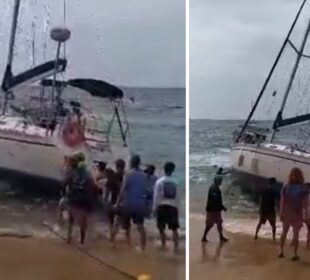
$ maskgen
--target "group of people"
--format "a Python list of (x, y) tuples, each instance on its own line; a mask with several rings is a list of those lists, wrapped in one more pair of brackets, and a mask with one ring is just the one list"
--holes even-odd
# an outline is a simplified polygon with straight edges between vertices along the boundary
[(131, 225), (135, 224), (138, 231), (141, 250), (145, 250), (147, 241), (144, 223), (146, 218), (156, 217), (157, 226), (160, 236), (162, 245), (165, 249), (166, 243), (166, 226), (173, 232), (174, 250), (178, 251), (179, 204), (180, 191), (176, 180), (173, 176), (175, 169), (175, 165), (172, 161), (164, 164), (164, 176), (158, 179), (155, 174), (156, 168), (150, 164), (145, 170), (141, 170), (141, 158), (137, 155), (131, 156), (129, 170), (126, 170), (126, 162), (122, 159), (115, 160), (115, 168), (108, 167), (105, 162), (99, 162), (96, 167), (93, 173), (87, 168), (84, 155), (79, 154), (68, 159), (66, 166), (64, 185), (64, 189), (59, 204), (60, 215), (59, 217), (61, 222), (63, 210), (68, 210), (68, 233), (67, 238), (68, 242), (72, 242), (72, 228), (75, 222), (80, 226), (80, 244), (84, 243), (88, 226), (88, 220), (91, 213), (95, 210), (95, 206), (99, 203), (103, 205), (100, 209), (104, 209), (102, 214), (106, 216), (109, 224), (110, 232), (110, 240), (114, 242), (118, 233), (121, 228), (125, 230), (126, 240), (131, 245)]
[[(299, 260), (298, 249), (300, 236), (300, 231), (304, 224), (307, 228), (307, 247), (310, 248), (310, 184), (304, 182), (304, 177), (302, 171), (298, 168), (292, 168), (288, 177), (287, 183), (282, 187), (280, 195), (276, 188), (277, 182), (275, 178), (269, 178), (267, 184), (260, 193), (259, 206), (259, 220), (257, 225), (254, 239), (257, 240), (259, 231), (262, 225), (268, 221), (271, 224), (273, 240), (276, 240), (276, 219), (277, 207), (279, 210), (279, 216), (282, 223), (282, 232), (280, 240), (280, 247), (279, 258), (284, 258), (284, 248), (289, 230), (292, 226), (293, 232), (292, 245), (294, 250), (292, 260), (294, 261)], [(206, 210), (207, 215), (205, 228), (201, 242), (208, 242), (207, 235), (211, 228), (216, 224), (218, 230), (221, 243), (229, 240), (223, 236), (222, 219), (221, 211), (228, 211), (223, 204), (222, 195), (220, 188), (222, 182), (221, 169), (214, 178), (214, 182), (209, 189)]]

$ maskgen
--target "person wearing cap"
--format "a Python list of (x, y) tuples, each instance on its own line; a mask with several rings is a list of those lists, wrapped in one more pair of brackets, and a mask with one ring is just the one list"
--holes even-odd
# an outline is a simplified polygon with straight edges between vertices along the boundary
[(224, 237), (222, 223), (223, 223), (221, 211), (227, 211), (226, 207), (223, 205), (222, 194), (220, 188), (220, 186), (222, 182), (222, 178), (217, 176), (216, 176), (212, 185), (210, 186), (207, 200), (206, 211), (206, 223), (205, 228), (202, 239), (200, 240), (203, 242), (208, 242), (207, 237), (208, 232), (209, 232), (214, 225), (217, 225), (217, 229), (219, 234), (220, 241), (222, 242), (226, 242), (229, 240), (228, 239)]
[(121, 202), (122, 204), (121, 216), (123, 228), (126, 230), (126, 237), (129, 244), (131, 243), (131, 236), (130, 231), (131, 227), (131, 223), (135, 224), (139, 233), (140, 245), (141, 250), (144, 251), (146, 246), (146, 234), (144, 225), (144, 221), (146, 214), (146, 203), (145, 203), (147, 183), (145, 174), (140, 168), (141, 161), (140, 156), (134, 155), (130, 161), (130, 171), (126, 174), (120, 194), (117, 201), (115, 205), (115, 209), (119, 208)]

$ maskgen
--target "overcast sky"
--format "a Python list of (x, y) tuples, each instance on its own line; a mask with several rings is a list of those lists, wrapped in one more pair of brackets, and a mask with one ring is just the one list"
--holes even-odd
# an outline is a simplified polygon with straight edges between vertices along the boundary
[[(121, 0), (67, 0), (67, 26), (72, 30), (72, 37), (68, 44), (68, 54), (69, 64), (68, 75), (74, 77), (93, 77), (106, 79), (119, 85), (133, 86), (166, 87), (183, 87), (185, 83), (185, 1), (179, 0), (150, 0), (146, 1), (136, 0), (125, 1)], [(24, 69), (32, 63), (31, 51), (32, 21), (36, 23), (36, 61), (41, 63), (43, 55), (44, 30), (47, 14), (51, 22), (46, 29), (56, 25), (63, 24), (63, 0), (21, 0), (22, 4), (16, 52), (17, 56), (15, 66), (17, 70)], [(7, 57), (6, 53), (11, 20), (13, 0), (5, 0), (0, 2), (0, 15), (1, 47), (0, 64), (3, 65)], [(55, 44), (49, 40), (49, 48), (47, 52), (48, 58), (54, 57)]]
[[(190, 118), (209, 118), (216, 119), (245, 118), (250, 110), (251, 100), (255, 100), (277, 54), (301, 3), (301, 0), (261, 0), (257, 1), (243, 0), (190, 0)], [(303, 17), (297, 29), (296, 38), (302, 33), (298, 31), (305, 30), (304, 21), (305, 17)], [(303, 14), (309, 15), (309, 7), (307, 6)]]

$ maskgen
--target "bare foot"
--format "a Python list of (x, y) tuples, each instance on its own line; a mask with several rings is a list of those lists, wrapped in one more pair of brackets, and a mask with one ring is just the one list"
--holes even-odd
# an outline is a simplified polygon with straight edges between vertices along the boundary
[(176, 255), (177, 255), (181, 252), (180, 251), (178, 247), (174, 247), (173, 253)]
[(292, 260), (293, 261), (298, 261), (300, 259), (299, 256), (298, 257), (297, 255), (293, 257)]
[(145, 253), (145, 249), (140, 248), (142, 247), (136, 246), (135, 249), (138, 253), (142, 254)]

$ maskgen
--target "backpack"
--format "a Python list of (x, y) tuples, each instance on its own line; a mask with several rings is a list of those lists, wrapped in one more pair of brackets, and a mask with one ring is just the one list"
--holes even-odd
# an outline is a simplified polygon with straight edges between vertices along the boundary
[(163, 184), (163, 198), (166, 199), (175, 199), (177, 195), (177, 186), (175, 182), (168, 181), (164, 181)]
[(83, 204), (87, 202), (88, 201), (87, 182), (87, 178), (86, 171), (82, 169), (77, 169), (72, 175), (71, 181), (69, 189), (69, 201), (74, 204)]

